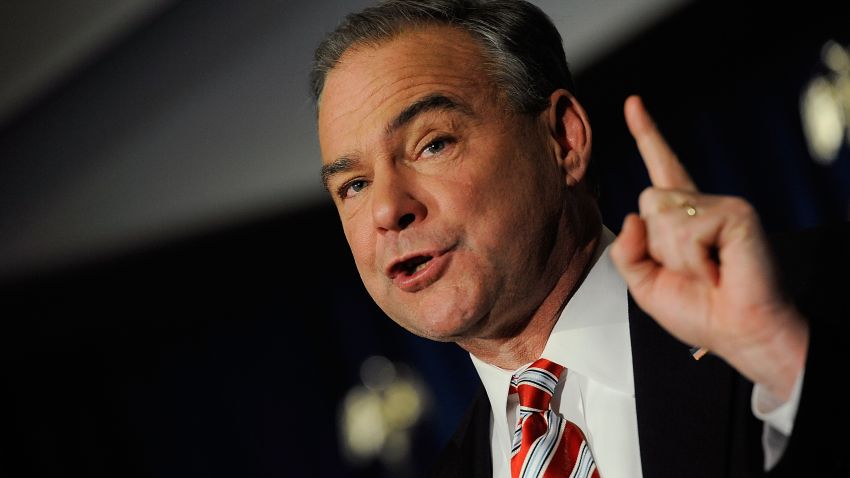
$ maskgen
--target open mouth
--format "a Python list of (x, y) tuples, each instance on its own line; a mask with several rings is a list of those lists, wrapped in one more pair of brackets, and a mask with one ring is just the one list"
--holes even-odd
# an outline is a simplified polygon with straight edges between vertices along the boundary
[(397, 274), (402, 274), (408, 276), (412, 276), (417, 272), (425, 268), (427, 264), (433, 257), (426, 255), (416, 256), (399, 263), (395, 267)]
[(402, 256), (403, 260), (398, 260), (388, 267), (386, 274), (396, 287), (407, 293), (416, 293), (428, 287), (440, 279), (446, 272), (451, 262), (452, 258), (450, 253), (454, 247), (441, 250), (424, 250), (409, 256)]

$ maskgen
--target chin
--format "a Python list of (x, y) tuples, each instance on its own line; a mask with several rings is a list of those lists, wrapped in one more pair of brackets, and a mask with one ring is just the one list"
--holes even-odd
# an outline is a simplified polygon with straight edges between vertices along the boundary
[(456, 342), (466, 337), (468, 331), (471, 327), (463, 323), (458, 323), (452, 320), (440, 321), (433, 323), (424, 324), (423, 325), (422, 320), (404, 323), (396, 321), (405, 329), (417, 336), (438, 342)]
[(460, 281), (452, 274), (448, 274), (424, 289), (414, 293), (403, 292), (391, 286), (380, 290), (380, 294), (372, 294), (373, 298), (384, 312), (398, 324), (415, 335), (439, 342), (454, 342), (469, 338), (482, 328), (483, 318), (488, 317), (494, 305), (496, 295), (488, 292), (498, 288), (484, 286), (485, 281), (481, 277), (466, 275)]
[(413, 332), (421, 337), (440, 342), (455, 342), (464, 338), (468, 335), (469, 330), (473, 327), (474, 323), (472, 324), (454, 319), (446, 319), (429, 322), (428, 324), (416, 323), (418, 330)]
[(404, 308), (403, 314), (390, 315), (396, 322), (409, 331), (418, 336), (440, 342), (454, 342), (467, 338), (477, 329), (482, 317), (487, 315), (479, 311), (480, 307), (470, 307), (470, 303), (460, 303), (453, 301), (442, 300), (434, 304), (422, 303), (415, 307)]

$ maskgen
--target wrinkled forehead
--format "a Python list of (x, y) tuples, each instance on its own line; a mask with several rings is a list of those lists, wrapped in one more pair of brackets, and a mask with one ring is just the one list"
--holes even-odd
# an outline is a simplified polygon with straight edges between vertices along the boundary
[(378, 44), (362, 44), (351, 47), (342, 55), (337, 65), (327, 75), (319, 104), (319, 135), (324, 157), (329, 143), (338, 144), (341, 139), (361, 137), (368, 131), (376, 134), (384, 128), (389, 119), (417, 100), (436, 93), (446, 95), (472, 107), (478, 107), (493, 99), (495, 89), (486, 72), (485, 59), (479, 46), (467, 32), (448, 26), (434, 26), (405, 32)]

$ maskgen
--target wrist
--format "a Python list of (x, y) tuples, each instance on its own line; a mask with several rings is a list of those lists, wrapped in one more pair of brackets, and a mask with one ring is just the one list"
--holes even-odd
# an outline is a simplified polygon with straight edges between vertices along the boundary
[(784, 402), (790, 398), (796, 382), (804, 368), (808, 351), (809, 335), (808, 322), (791, 306), (787, 306), (772, 314), (772, 320), (766, 322), (772, 325), (770, 329), (762, 331), (761, 338), (745, 346), (737, 347), (725, 354), (719, 354), (732, 366), (751, 381), (761, 385), (768, 392)]

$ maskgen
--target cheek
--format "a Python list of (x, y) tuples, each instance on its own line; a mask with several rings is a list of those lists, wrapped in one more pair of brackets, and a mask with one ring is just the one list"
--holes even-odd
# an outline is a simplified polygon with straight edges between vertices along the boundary
[(458, 212), (463, 218), (466, 228), (473, 231), (479, 241), (495, 246), (511, 241), (523, 232), (539, 213), (540, 203), (537, 195), (526, 182), (513, 179), (506, 175), (496, 177), (490, 177), (480, 182), (482, 187), (472, 188), (464, 195), (456, 198), (455, 204)]
[(343, 222), (343, 230), (353, 255), (358, 270), (365, 280), (369, 274), (373, 274), (377, 269), (375, 262), (375, 253), (374, 236), (367, 225), (358, 219), (354, 218)]
[(540, 259), (536, 256), (545, 253), (545, 243), (548, 237), (555, 234), (553, 227), (557, 223), (559, 198), (547, 185), (539, 184), (532, 180), (522, 181), (500, 181), (492, 184), (499, 189), (478, 196), (487, 200), (473, 200), (469, 206), (476, 207), (476, 215), (470, 218), (469, 226), (475, 228), (474, 239), (477, 243), (475, 247), (481, 251), (501, 270), (506, 274), (514, 274), (525, 275), (533, 272), (527, 267), (540, 267)]

